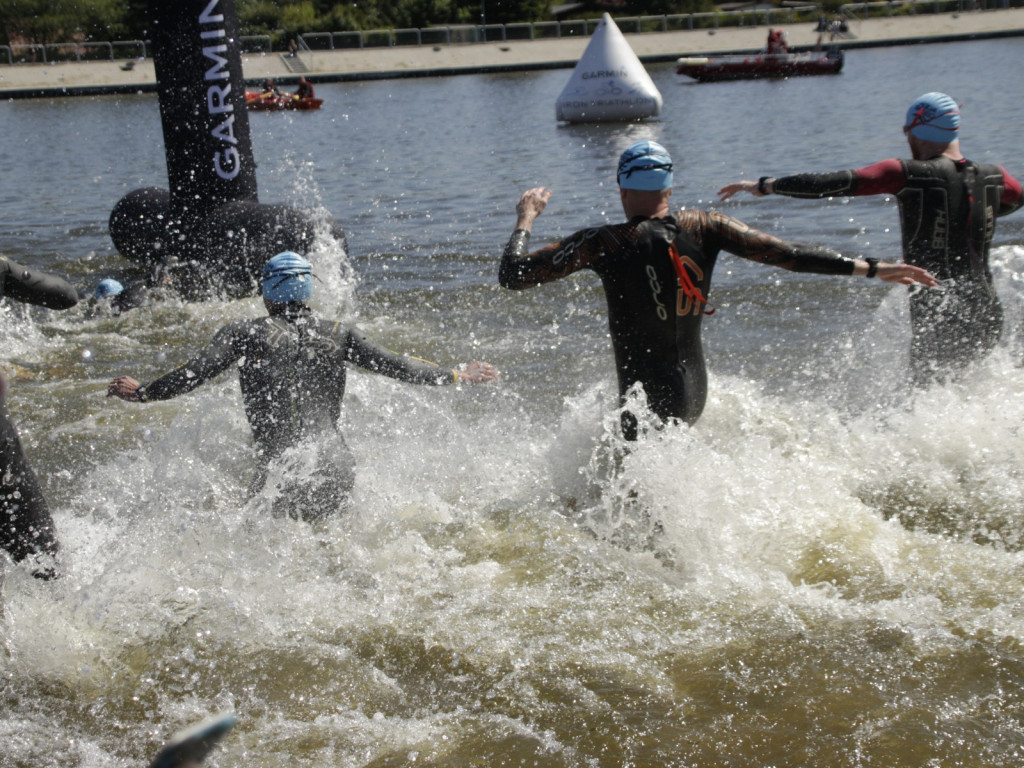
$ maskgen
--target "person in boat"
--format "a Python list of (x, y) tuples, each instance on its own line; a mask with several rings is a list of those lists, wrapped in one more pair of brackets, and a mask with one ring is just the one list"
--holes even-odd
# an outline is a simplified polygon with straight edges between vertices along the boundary
[[(144, 385), (131, 376), (119, 376), (109, 383), (107, 396), (133, 402), (166, 400), (191, 391), (230, 368), (237, 365), (244, 406), (257, 448), (258, 466), (250, 491), (254, 494), (262, 490), (271, 476), (279, 479), (280, 494), (274, 502), (275, 515), (315, 521), (344, 508), (354, 483), (353, 458), (338, 427), (348, 364), (406, 382), (427, 385), (473, 384), (496, 381), (499, 373), (492, 364), (475, 361), (451, 370), (388, 351), (370, 342), (359, 331), (316, 317), (308, 303), (314, 293), (311, 264), (300, 255), (285, 251), (268, 260), (263, 270), (262, 294), (267, 317), (235, 321), (219, 330), (209, 345), (182, 366)], [(312, 472), (300, 479), (298, 466), (307, 466), (310, 453), (315, 453)]]
[[(16, 563), (29, 558), (33, 563), (33, 576), (47, 580), (57, 575), (54, 559), (60, 549), (53, 520), (39, 481), (25, 455), (18, 431), (8, 408), (6, 396), (8, 388), (6, 376), (0, 369), (0, 545)], [(57, 310), (69, 309), (79, 302), (78, 292), (71, 284), (59, 277), (29, 269), (13, 261), (0, 256), (0, 295), (18, 301)]]
[(663, 421), (677, 420), (693, 424), (701, 415), (706, 401), (707, 377), (701, 339), (702, 317), (713, 312), (707, 298), (718, 253), (723, 250), (749, 260), (798, 272), (876, 277), (886, 282), (935, 284), (926, 270), (903, 264), (886, 264), (874, 259), (848, 258), (826, 247), (787, 242), (719, 212), (690, 209), (671, 212), (673, 161), (665, 147), (651, 141), (639, 141), (624, 151), (619, 159), (616, 177), (626, 222), (584, 229), (538, 250), (528, 249), (533, 225), (551, 198), (551, 190), (540, 186), (525, 191), (518, 200), (516, 225), (500, 259), (499, 282), (505, 288), (520, 290), (561, 279), (585, 268), (596, 272), (604, 286), (621, 402), (626, 403), (621, 419), (623, 435), (628, 441), (638, 438), (638, 420), (628, 404), (628, 396), (635, 387), (642, 387), (649, 410)]
[(313, 86), (305, 76), (300, 76), (296, 90), (294, 95), (299, 99), (311, 99), (315, 98), (315, 92)]
[(908, 263), (927, 269), (940, 280), (942, 291), (911, 290), (910, 301), (912, 376), (916, 385), (923, 386), (961, 370), (966, 365), (987, 355), (1000, 340), (1004, 313), (993, 283), (989, 260), (996, 219), (1024, 206), (1023, 185), (1000, 165), (975, 163), (965, 158), (960, 149), (961, 112), (957, 102), (945, 93), (929, 92), (915, 99), (905, 115), (904, 130), (912, 159), (887, 159), (859, 169), (822, 173), (810, 173), (730, 183), (718, 191), (723, 201), (742, 191), (758, 196), (773, 194), (814, 199), (837, 196), (894, 195), (900, 212), (903, 258)]
[(766, 47), (767, 54), (778, 54), (788, 52), (788, 47), (782, 30), (769, 29)]
[(281, 94), (273, 78), (269, 78), (265, 80), (262, 92), (263, 98), (271, 98), (280, 96)]

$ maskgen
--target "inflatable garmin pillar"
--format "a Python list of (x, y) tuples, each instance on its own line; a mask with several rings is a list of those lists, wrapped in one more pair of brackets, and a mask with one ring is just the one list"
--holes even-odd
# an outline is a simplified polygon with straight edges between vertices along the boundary
[(236, 297), (255, 294), (263, 262), (282, 250), (309, 252), (319, 226), (344, 243), (344, 234), (336, 222), (317, 223), (308, 212), (285, 205), (260, 204), (245, 97), (235, 0), (149, 0), (149, 8), (169, 189), (145, 188), (132, 191), (114, 206), (108, 227), (115, 246), (124, 257), (146, 266), (165, 266), (186, 297), (197, 298), (218, 293)]
[(556, 116), (559, 121), (580, 122), (630, 121), (659, 116), (664, 100), (643, 65), (609, 14), (605, 13), (594, 32), (569, 81), (556, 101)]

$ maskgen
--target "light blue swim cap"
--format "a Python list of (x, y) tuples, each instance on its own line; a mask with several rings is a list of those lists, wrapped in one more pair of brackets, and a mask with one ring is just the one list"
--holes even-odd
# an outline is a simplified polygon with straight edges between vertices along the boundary
[(620, 187), (626, 189), (657, 191), (668, 189), (673, 185), (673, 165), (670, 155), (662, 145), (651, 141), (641, 141), (633, 144), (620, 156), (617, 174), (617, 180)]
[(291, 251), (285, 251), (272, 258), (264, 265), (262, 293), (263, 297), (273, 302), (282, 303), (308, 301), (313, 295), (313, 279), (311, 265), (305, 258)]
[(103, 299), (118, 295), (124, 291), (122, 284), (116, 280), (112, 279), (103, 279), (95, 287), (93, 295), (94, 299)]
[(937, 92), (930, 92), (917, 98), (908, 110), (904, 128), (921, 140), (939, 143), (949, 143), (959, 138), (960, 118), (959, 105), (948, 95)]

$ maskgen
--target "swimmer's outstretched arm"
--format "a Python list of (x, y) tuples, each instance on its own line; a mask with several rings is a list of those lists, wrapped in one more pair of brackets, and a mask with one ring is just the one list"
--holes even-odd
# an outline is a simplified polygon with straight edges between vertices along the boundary
[(362, 333), (354, 329), (349, 329), (345, 343), (345, 360), (365, 370), (409, 383), (428, 385), (448, 385), (461, 382), (473, 384), (490, 382), (498, 379), (498, 369), (490, 363), (479, 361), (464, 363), (455, 368), (446, 369), (432, 362), (394, 352), (367, 340)]
[(832, 249), (819, 245), (785, 241), (771, 234), (753, 228), (738, 219), (718, 211), (705, 211), (694, 209), (683, 209), (678, 212), (677, 219), (684, 230), (702, 231), (704, 239), (714, 238), (719, 248), (744, 258), (797, 272), (833, 275), (852, 275), (870, 278), (876, 277), (885, 282), (908, 285), (917, 284), (932, 288), (938, 284), (936, 278), (926, 270), (903, 262), (885, 262), (872, 258), (849, 258)]

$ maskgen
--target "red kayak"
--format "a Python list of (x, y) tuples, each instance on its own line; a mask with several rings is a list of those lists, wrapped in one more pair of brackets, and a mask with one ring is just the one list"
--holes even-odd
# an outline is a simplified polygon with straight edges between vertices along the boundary
[(321, 98), (301, 98), (293, 94), (279, 94), (254, 92), (246, 91), (246, 102), (250, 111), (282, 111), (291, 110), (306, 111), (319, 109), (323, 102)]

